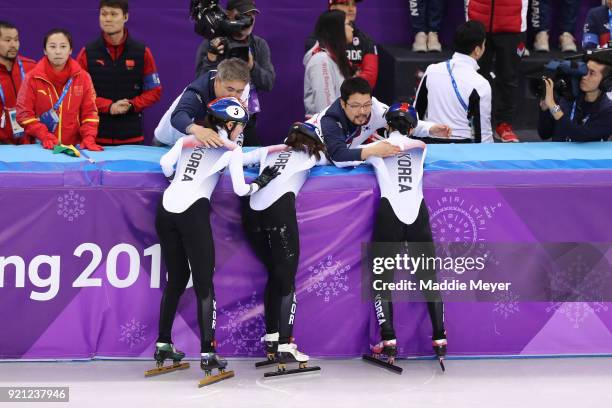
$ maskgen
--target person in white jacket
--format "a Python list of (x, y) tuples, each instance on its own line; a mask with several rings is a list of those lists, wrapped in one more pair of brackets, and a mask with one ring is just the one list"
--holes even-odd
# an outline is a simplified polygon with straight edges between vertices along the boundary
[(327, 107), (340, 96), (340, 88), (345, 78), (351, 78), (355, 72), (348, 59), (346, 52), (346, 47), (353, 39), (353, 29), (352, 24), (343, 11), (337, 10), (332, 10), (323, 12), (317, 22), (314, 34), (317, 41), (313, 47), (305, 53), (303, 61), (305, 67), (304, 86), (304, 95), (305, 115), (307, 119)]
[[(208, 103), (208, 113), (202, 126), (216, 131), (224, 142), (224, 147), (207, 148), (193, 135), (179, 138), (172, 148), (161, 158), (160, 163), (164, 174), (173, 181), (164, 192), (157, 211), (155, 224), (168, 274), (168, 281), (161, 298), (159, 328), (154, 357), (160, 369), (167, 358), (176, 361), (184, 358), (184, 353), (177, 351), (171, 340), (171, 332), (179, 300), (184, 292), (191, 274), (197, 299), (197, 309), (201, 343), (201, 368), (207, 373), (202, 385), (227, 378), (229, 373), (221, 373), (216, 376), (209, 375), (213, 368), (224, 370), (228, 362), (216, 354), (214, 339), (216, 318), (213, 279), (215, 256), (213, 238), (210, 223), (210, 198), (222, 171), (228, 166), (234, 150), (242, 144), (242, 131), (248, 120), (248, 114), (242, 104), (236, 98), (221, 98)], [(263, 170), (262, 175), (253, 182), (252, 192), (264, 187), (277, 173), (269, 168)]]
[(305, 368), (309, 356), (297, 350), (297, 345), (291, 342), (297, 302), (295, 290), (295, 279), (298, 268), (300, 250), (299, 245), (299, 235), (295, 205), (296, 197), (309, 175), (310, 169), (317, 165), (327, 165), (326, 150), (319, 129), (311, 124), (296, 122), (291, 127), (284, 144), (261, 148), (244, 154), (238, 150), (234, 153), (230, 165), (230, 170), (235, 192), (239, 195), (248, 195), (241, 166), (259, 163), (261, 170), (266, 166), (278, 170), (279, 174), (265, 189), (251, 194), (248, 201), (243, 202), (243, 223), (247, 237), (257, 256), (265, 266), (268, 272), (268, 279), (264, 295), (266, 334), (264, 338), (268, 358), (282, 364), (289, 362), (299, 362), (301, 371), (319, 369), (315, 367)]

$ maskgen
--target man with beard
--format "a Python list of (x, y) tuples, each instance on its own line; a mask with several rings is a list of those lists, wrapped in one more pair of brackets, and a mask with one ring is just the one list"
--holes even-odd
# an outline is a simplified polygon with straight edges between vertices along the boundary
[(17, 123), (16, 116), (16, 105), (17, 95), (23, 81), (27, 73), (35, 67), (35, 61), (18, 55), (20, 45), (18, 29), (13, 24), (4, 21), (0, 21), (0, 129), (0, 144), (20, 144), (24, 143), (24, 129)]
[[(341, 97), (321, 112), (313, 116), (308, 122), (313, 124), (321, 130), (331, 159), (337, 167), (342, 167), (359, 165), (371, 156), (388, 157), (399, 153), (401, 149), (385, 141), (362, 148), (359, 146), (379, 137), (376, 131), (387, 127), (385, 116), (388, 106), (372, 97), (372, 89), (365, 79), (358, 77), (346, 79), (341, 87)], [(449, 126), (420, 121), (414, 132), (415, 136), (426, 136), (449, 137), (451, 132)]]

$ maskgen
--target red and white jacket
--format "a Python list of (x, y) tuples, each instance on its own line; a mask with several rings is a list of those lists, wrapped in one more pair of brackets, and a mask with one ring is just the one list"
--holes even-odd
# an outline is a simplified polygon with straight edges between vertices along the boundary
[(473, 20), (483, 22), (488, 33), (518, 33), (525, 32), (527, 28), (527, 20), (528, 0), (465, 0), (467, 20)]
[[(4, 143), (15, 144), (20, 144), (25, 142), (27, 138), (23, 137), (18, 139), (14, 138), (13, 129), (9, 115), (9, 110), (16, 108), (17, 94), (22, 84), (21, 70), (16, 60), (10, 73), (3, 64), (0, 64), (0, 85), (2, 89), (6, 106), (4, 106), (0, 98), (0, 114), (5, 119), (2, 119), (3, 126), (0, 126), (0, 144)], [(36, 61), (23, 57), (20, 54), (17, 58), (21, 63), (26, 74), (36, 66)]]
[[(54, 134), (62, 145), (79, 144), (83, 139), (88, 139), (92, 142), (96, 139), (99, 121), (98, 111), (96, 107), (96, 95), (91, 78), (74, 59), (70, 58), (68, 62), (69, 76), (73, 78), (71, 86), (58, 110), (59, 123)], [(32, 71), (28, 74), (18, 94), (17, 103), (17, 121), (25, 129), (26, 137), (38, 139), (44, 141), (52, 135), (46, 126), (38, 119), (43, 113), (50, 110), (59, 98), (62, 89), (56, 89), (47, 73), (50, 65), (47, 57), (43, 57)]]

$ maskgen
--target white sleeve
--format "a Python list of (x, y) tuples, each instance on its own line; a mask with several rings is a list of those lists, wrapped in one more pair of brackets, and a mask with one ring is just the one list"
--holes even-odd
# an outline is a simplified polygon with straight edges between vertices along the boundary
[(417, 126), (414, 130), (413, 136), (420, 137), (426, 137), (430, 136), (429, 132), (431, 127), (435, 124), (427, 121), (419, 120)]
[(240, 99), (243, 105), (247, 110), (248, 112), (248, 105), (250, 93), (250, 84), (247, 84), (242, 94), (241, 95)]
[(178, 161), (180, 157), (182, 151), (183, 145), (183, 138), (179, 138), (170, 150), (161, 157), (160, 162), (161, 167), (163, 172), (166, 177), (171, 177), (175, 171), (174, 166)]
[(494, 143), (492, 132), (491, 119), (491, 113), (492, 97), (490, 84), (486, 81), (480, 100), (480, 111), (481, 133), (481, 143)]
[(321, 157), (315, 164), (315, 166), (326, 166), (331, 164), (331, 162), (330, 162), (325, 154), (321, 153)]
[(387, 126), (387, 122), (385, 118), (385, 115), (389, 107), (389, 106), (378, 100), (374, 97), (372, 97), (372, 110), (371, 114), (372, 120), (372, 127), (374, 131), (383, 128)]
[[(257, 148), (259, 149), (254, 149), (248, 152), (246, 152), (242, 151), (242, 165), (245, 166), (249, 166), (254, 165), (259, 163), (261, 159), (262, 151), (260, 150), (266, 150), (266, 148)], [(241, 149), (236, 149), (239, 150), (243, 150)]]
[(344, 161), (340, 162), (333, 162), (335, 166), (339, 168), (350, 167), (356, 167), (364, 163), (364, 161)]
[(235, 149), (232, 153), (230, 161), (229, 168), (233, 189), (235, 193), (239, 196), (251, 195), (254, 191), (257, 191), (258, 187), (256, 184), (247, 184), (245, 181), (243, 167), (243, 159), (244, 155), (241, 149)]
[(171, 124), (171, 117), (173, 112), (181, 98), (185, 90), (174, 100), (169, 109), (165, 112), (157, 126), (154, 131), (154, 137), (159, 141), (165, 144), (170, 145), (174, 144), (179, 138), (185, 135), (174, 128)]
[(306, 81), (309, 83), (313, 93), (313, 106), (306, 107), (314, 112), (319, 112), (331, 104), (337, 97), (334, 92), (335, 87), (331, 73), (332, 67), (329, 65), (334, 63), (331, 58), (324, 52), (320, 52), (313, 56), (306, 68)]

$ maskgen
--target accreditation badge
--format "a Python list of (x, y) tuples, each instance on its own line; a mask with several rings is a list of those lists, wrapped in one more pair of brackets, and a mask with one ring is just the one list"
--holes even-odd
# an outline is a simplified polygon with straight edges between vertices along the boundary
[(9, 109), (8, 112), (11, 124), (12, 125), (13, 135), (15, 138), (19, 138), (23, 136), (24, 134), (24, 128), (20, 126), (17, 120), (16, 115), (16, 109)]

